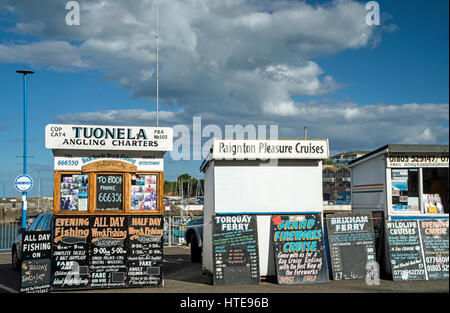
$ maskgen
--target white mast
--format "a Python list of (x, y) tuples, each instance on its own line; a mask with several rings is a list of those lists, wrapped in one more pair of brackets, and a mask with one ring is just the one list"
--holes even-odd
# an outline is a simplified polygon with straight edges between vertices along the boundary
[(158, 31), (158, 5), (156, 2), (156, 104), (157, 108), (156, 115), (156, 125), (158, 128), (159, 122), (158, 118), (159, 108), (159, 77), (158, 50), (158, 40), (159, 36)]

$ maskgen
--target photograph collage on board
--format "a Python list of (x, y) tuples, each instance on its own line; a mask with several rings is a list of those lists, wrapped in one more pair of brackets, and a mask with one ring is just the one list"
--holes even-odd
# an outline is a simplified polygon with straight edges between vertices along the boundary
[(88, 211), (88, 175), (78, 175), (62, 175), (61, 188), (61, 204), (60, 210), (67, 211)]
[(146, 210), (157, 211), (157, 175), (132, 175), (131, 180), (131, 210)]

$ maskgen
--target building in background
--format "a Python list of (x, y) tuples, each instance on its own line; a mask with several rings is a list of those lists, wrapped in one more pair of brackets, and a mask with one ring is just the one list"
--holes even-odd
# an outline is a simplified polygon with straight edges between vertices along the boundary
[(351, 201), (351, 170), (348, 166), (349, 162), (358, 158), (369, 152), (365, 151), (354, 150), (349, 152), (344, 152), (331, 156), (327, 165), (323, 165), (323, 196), (324, 204), (333, 205), (337, 204), (340, 205), (350, 205)]
[(323, 199), (325, 204), (345, 204), (349, 205), (351, 201), (351, 170), (346, 166), (339, 167), (331, 165), (325, 165), (322, 172), (323, 178)]
[(331, 156), (330, 158), (333, 163), (336, 167), (348, 166), (349, 162), (358, 158), (368, 153), (370, 151), (360, 151), (354, 150), (356, 151), (344, 152)]

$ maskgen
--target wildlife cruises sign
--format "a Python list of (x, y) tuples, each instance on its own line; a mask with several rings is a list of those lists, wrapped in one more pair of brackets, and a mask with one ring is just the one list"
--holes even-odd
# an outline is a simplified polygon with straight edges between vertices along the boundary
[(280, 140), (215, 140), (214, 143), (212, 158), (216, 160), (224, 159), (229, 160), (233, 159), (237, 160), (268, 159), (325, 159), (329, 157), (328, 139), (316, 139), (290, 140), (282, 139)]
[(164, 127), (143, 127), (121, 126), (76, 125), (62, 124), (48, 124), (45, 129), (45, 146), (49, 149), (64, 150), (68, 149), (81, 150), (114, 150), (118, 151), (122, 150), (131, 151), (168, 151), (172, 150), (173, 134), (172, 128)]

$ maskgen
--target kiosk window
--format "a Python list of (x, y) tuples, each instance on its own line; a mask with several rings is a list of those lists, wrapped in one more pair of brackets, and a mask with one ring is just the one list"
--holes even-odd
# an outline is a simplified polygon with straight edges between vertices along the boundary
[(139, 175), (131, 175), (131, 210), (157, 210), (157, 175), (146, 175), (143, 174)]
[(392, 207), (394, 211), (419, 211), (419, 202), (418, 179), (418, 169), (392, 169), (391, 172), (392, 196)]
[(119, 174), (98, 174), (96, 178), (96, 211), (116, 211), (123, 210), (123, 175)]
[(60, 206), (60, 210), (65, 211), (88, 211), (88, 175), (68, 174), (70, 175), (61, 175), (61, 189)]
[(448, 198), (448, 168), (423, 168), (423, 200), (424, 204), (423, 206), (425, 213), (449, 213)]

